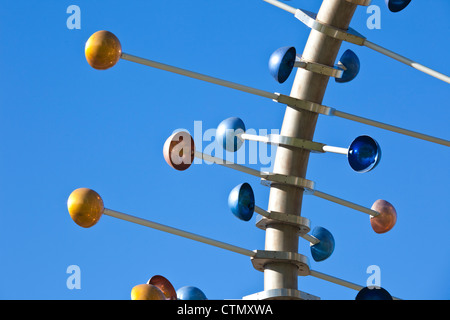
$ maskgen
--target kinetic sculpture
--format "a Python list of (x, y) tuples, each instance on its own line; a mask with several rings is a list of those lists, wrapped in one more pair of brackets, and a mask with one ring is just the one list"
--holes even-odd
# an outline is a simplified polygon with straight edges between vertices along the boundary
[[(300, 10), (275, 0), (263, 0), (292, 14), (312, 30), (302, 56), (297, 55), (295, 47), (284, 47), (274, 51), (269, 60), (269, 72), (279, 84), (285, 82), (296, 67), (297, 72), (290, 96), (268, 92), (131, 55), (123, 52), (119, 39), (109, 31), (97, 31), (86, 42), (85, 52), (88, 63), (95, 69), (104, 70), (112, 67), (121, 59), (160, 69), (271, 99), (276, 102), (287, 105), (285, 118), (279, 135), (258, 136), (246, 133), (244, 120), (234, 117), (226, 119), (217, 126), (216, 139), (228, 152), (236, 152), (246, 140), (278, 145), (275, 163), (273, 172), (262, 172), (196, 151), (193, 137), (189, 133), (181, 131), (173, 134), (165, 141), (163, 152), (165, 161), (173, 168), (180, 171), (188, 170), (195, 157), (261, 178), (261, 183), (271, 188), (268, 210), (257, 207), (251, 184), (244, 182), (232, 189), (228, 198), (229, 209), (240, 220), (249, 221), (255, 212), (261, 216), (255, 226), (266, 231), (265, 250), (250, 250), (105, 208), (102, 198), (94, 190), (83, 188), (74, 190), (68, 200), (68, 210), (73, 220), (82, 227), (88, 228), (96, 224), (103, 214), (201, 242), (250, 257), (254, 268), (264, 273), (264, 291), (247, 296), (242, 299), (319, 299), (297, 289), (297, 276), (311, 276), (335, 283), (358, 291), (357, 300), (378, 300), (395, 299), (385, 289), (364, 287), (311, 269), (308, 258), (298, 252), (298, 236), (310, 243), (311, 255), (316, 263), (327, 259), (334, 252), (335, 238), (326, 228), (318, 226), (311, 231), (311, 222), (300, 214), (303, 194), (313, 195), (370, 215), (371, 228), (377, 233), (386, 233), (396, 225), (397, 213), (392, 204), (380, 199), (368, 208), (317, 190), (313, 181), (305, 179), (307, 165), (310, 152), (332, 152), (346, 155), (350, 166), (355, 172), (362, 173), (373, 170), (381, 160), (381, 148), (375, 140), (368, 136), (360, 136), (354, 139), (347, 148), (336, 147), (312, 141), (318, 114), (339, 117), (450, 147), (450, 141), (349, 114), (321, 104), (329, 77), (333, 77), (337, 83), (345, 83), (354, 79), (360, 70), (360, 62), (354, 51), (348, 50), (334, 63), (342, 41), (368, 47), (445, 82), (450, 83), (449, 77), (370, 42), (349, 26), (357, 5), (368, 6), (371, 0), (324, 0), (318, 14)], [(193, 287), (183, 287), (176, 292), (168, 279), (156, 274), (144, 284), (133, 287), (131, 293), (131, 299), (162, 300), (202, 300), (207, 298), (200, 289)], [(391, 12), (402, 11), (411, 0), (386, 0), (386, 4)]]

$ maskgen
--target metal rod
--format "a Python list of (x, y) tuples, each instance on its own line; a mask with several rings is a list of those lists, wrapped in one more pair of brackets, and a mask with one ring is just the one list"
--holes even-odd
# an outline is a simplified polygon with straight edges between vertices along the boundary
[(290, 6), (281, 2), (274, 0), (262, 0), (273, 5), (293, 14), (295, 14), (297, 9)]
[(260, 142), (267, 143), (269, 142), (269, 138), (267, 136), (263, 136), (248, 134), (244, 133), (236, 136), (240, 137), (243, 140), (259, 141)]
[[(340, 285), (354, 290), (359, 291), (364, 288), (364, 287), (348, 281), (332, 276), (313, 270), (310, 270), (310, 274), (309, 275), (320, 279)], [(392, 298), (395, 300), (400, 300), (402, 299), (393, 296)]]
[(446, 146), (450, 146), (450, 141), (443, 139), (427, 135), (409, 130), (390, 125), (380, 122), (358, 116), (340, 111), (336, 110), (333, 110), (332, 115), (349, 120), (361, 123), (398, 133), (416, 138)]
[(373, 43), (365, 39), (364, 46), (369, 48), (385, 55), (405, 64), (413, 68), (429, 75), (450, 84), (450, 77), (443, 74), (420, 64), (419, 63), (407, 58), (396, 53), (383, 47)]
[(267, 218), (271, 218), (271, 216), (269, 212), (257, 206), (255, 206), (254, 209), (254, 211), (262, 216), (266, 217)]
[[(266, 143), (271, 143), (271, 139), (267, 136), (262, 136), (250, 134), (243, 133), (236, 136), (242, 140), (246, 140), (255, 141)], [(323, 152), (328, 152), (346, 155), (348, 154), (348, 148), (337, 147), (326, 145), (321, 146)]]
[(194, 156), (199, 159), (201, 159), (217, 164), (237, 170), (257, 177), (261, 178), (262, 176), (261, 172), (257, 170), (253, 169), (231, 162), (209, 155), (205, 154), (201, 152), (195, 151)]
[(334, 283), (352, 289), (359, 291), (364, 287), (359, 285), (328, 275), (314, 270), (310, 270), (310, 275), (317, 278)]
[(207, 244), (240, 254), (251, 257), (255, 255), (254, 251), (249, 250), (226, 243), (205, 237), (192, 233), (171, 227), (147, 220), (116, 211), (109, 209), (105, 208), (103, 213), (106, 215), (123, 220), (134, 223), (154, 229), (169, 233), (200, 242)]
[(316, 190), (315, 191), (314, 189), (312, 194), (316, 196), (329, 201), (334, 202), (339, 204), (353, 209), (370, 215), (374, 217), (378, 216), (379, 212), (372, 210), (367, 208), (348, 201)]
[(313, 236), (308, 234), (301, 234), (301, 233), (298, 235), (311, 243), (311, 245), (314, 245), (320, 243), (320, 240)]
[[(161, 63), (124, 53), (123, 52), (121, 58), (125, 60), (156, 68), (204, 81), (227, 87), (252, 94), (271, 99), (278, 102), (280, 95), (266, 91), (228, 81), (191, 71)], [(432, 142), (445, 145), (450, 147), (450, 141), (415, 132), (386, 124), (376, 121), (353, 115), (343, 112), (334, 109), (331, 113), (335, 116), (381, 128)], [(288, 97), (294, 101), (301, 101), (303, 100), (293, 97)]]
[(272, 99), (277, 99), (278, 96), (276, 94), (250, 87), (242, 85), (232, 82), (209, 76), (195, 72), (180, 68), (165, 64), (142, 58), (128, 54), (122, 52), (121, 58), (125, 60), (148, 66), (159, 69), (182, 75), (200, 80), (227, 87), (264, 97)]
[(326, 145), (322, 147), (323, 151), (328, 152), (341, 154), (346, 155), (348, 154), (348, 148), (344, 148), (331, 146)]

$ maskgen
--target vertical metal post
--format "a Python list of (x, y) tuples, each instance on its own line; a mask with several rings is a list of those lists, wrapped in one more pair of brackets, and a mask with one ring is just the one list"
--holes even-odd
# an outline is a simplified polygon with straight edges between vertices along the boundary
[[(312, 29), (302, 55), (306, 60), (330, 66), (334, 65), (341, 45), (341, 41), (327, 36)], [(321, 104), (330, 77), (308, 71), (300, 68), (297, 72), (291, 91), (291, 96), (313, 102)], [(309, 140), (313, 139), (318, 114), (307, 111), (300, 111), (288, 107), (286, 109), (280, 135)], [(309, 150), (279, 146), (276, 155), (274, 166), (274, 173), (288, 175), (305, 178), (309, 157)], [(268, 210), (300, 216), (303, 196), (303, 190), (294, 186), (282, 185), (271, 185)], [(296, 264), (281, 262), (275, 262), (264, 265), (264, 290), (279, 289), (283, 288), (290, 289), (298, 289), (298, 272)], [(347, 30), (357, 6), (344, 0), (324, 0), (316, 18), (324, 23), (342, 29)], [(295, 227), (277, 222), (266, 227), (265, 250), (277, 251), (298, 252), (298, 234)]]

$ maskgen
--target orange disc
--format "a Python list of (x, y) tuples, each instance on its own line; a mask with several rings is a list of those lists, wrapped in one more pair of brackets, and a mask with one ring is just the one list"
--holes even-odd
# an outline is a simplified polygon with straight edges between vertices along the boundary
[(67, 202), (68, 210), (71, 217), (75, 223), (82, 227), (87, 228), (91, 227), (97, 223), (102, 215), (104, 208), (103, 201), (101, 197), (93, 190), (86, 188), (80, 188), (73, 191), (70, 195)]
[(148, 283), (153, 285), (160, 289), (164, 294), (167, 300), (177, 300), (177, 297), (176, 292), (173, 286), (168, 279), (160, 275), (154, 275), (148, 282)]
[(384, 200), (378, 199), (380, 200), (375, 201), (371, 208), (371, 209), (380, 213), (378, 216), (370, 216), (370, 222), (373, 229), (376, 233), (383, 233), (387, 232), (393, 228), (396, 223), (397, 219), (397, 214), (395, 209), (392, 204)]
[(166, 300), (166, 298), (164, 294), (160, 289), (153, 285), (149, 284), (141, 284), (133, 287), (131, 293), (131, 300)]
[(108, 31), (102, 30), (94, 33), (87, 41), (85, 47), (85, 55), (88, 63), (94, 68), (100, 70), (105, 70), (115, 65), (119, 60), (121, 56), (122, 52), (121, 45), (119, 39), (112, 33)]

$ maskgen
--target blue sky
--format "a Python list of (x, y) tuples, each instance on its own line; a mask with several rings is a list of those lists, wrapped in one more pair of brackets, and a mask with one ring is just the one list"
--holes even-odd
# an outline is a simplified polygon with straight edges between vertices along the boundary
[[(280, 85), (271, 78), (267, 66), (270, 53), (282, 46), (295, 46), (301, 54), (310, 31), (291, 15), (262, 1), (107, 1), (78, 1), (10, 1), (2, 3), (0, 14), (1, 45), (0, 78), (0, 299), (129, 299), (131, 288), (157, 274), (167, 277), (176, 289), (188, 285), (198, 286), (209, 299), (237, 299), (263, 290), (263, 274), (253, 268), (248, 257), (105, 216), (91, 229), (83, 229), (74, 223), (67, 212), (66, 201), (72, 190), (81, 187), (93, 188), (102, 196), (106, 207), (209, 237), (251, 250), (264, 249), (264, 232), (255, 227), (255, 217), (247, 224), (235, 218), (227, 206), (228, 193), (238, 184), (245, 182), (252, 184), (258, 207), (267, 208), (269, 191), (257, 178), (219, 166), (195, 165), (185, 172), (174, 171), (163, 161), (162, 148), (167, 137), (176, 129), (194, 130), (194, 121), (202, 121), (203, 130), (214, 128), (224, 119), (233, 116), (241, 117), (248, 128), (269, 130), (281, 128), (285, 106), (263, 98), (123, 61), (105, 72), (92, 69), (84, 59), (84, 43), (97, 30), (109, 30), (119, 37), (124, 52), (177, 66), (272, 92), (289, 93), (294, 77)], [(300, 238), (300, 253), (309, 257), (312, 269), (363, 285), (368, 277), (367, 268), (374, 264), (381, 268), (381, 285), (393, 295), (405, 299), (448, 299), (450, 295), (450, 276), (448, 187), (450, 154), (448, 148), (342, 119), (319, 116), (314, 140), (334, 146), (347, 147), (356, 136), (367, 134), (378, 140), (384, 156), (376, 170), (359, 175), (350, 169), (344, 156), (336, 154), (311, 154), (306, 178), (316, 182), (318, 190), (370, 207), (375, 200), (384, 199), (394, 204), (398, 213), (397, 225), (388, 234), (373, 233), (367, 215), (315, 197), (305, 197), (302, 213), (315, 226), (322, 226), (333, 232), (337, 248), (328, 260), (318, 263), (312, 260), (307, 242)], [(346, 84), (329, 83), (323, 103), (336, 109), (436, 136), (449, 139), (448, 85), (366, 48), (344, 43), (340, 50), (352, 49), (361, 59), (361, 71), (356, 79)], [(449, 1), (413, 1), (407, 9), (395, 14), (388, 11), (382, 0), (373, 0), (381, 9), (381, 29), (369, 30), (365, 24), (369, 16), (363, 7), (358, 7), (351, 25), (370, 40), (448, 75), (449, 27), (447, 21), (450, 5)], [(300, 277), (299, 290), (327, 299), (355, 299), (356, 291), (312, 277)], [(81, 29), (68, 30), (66, 8), (74, 4), (81, 8)], [(81, 269), (81, 289), (68, 289), (66, 269), (75, 264)], [(317, 12), (321, 1), (292, 0), (289, 5)]]

